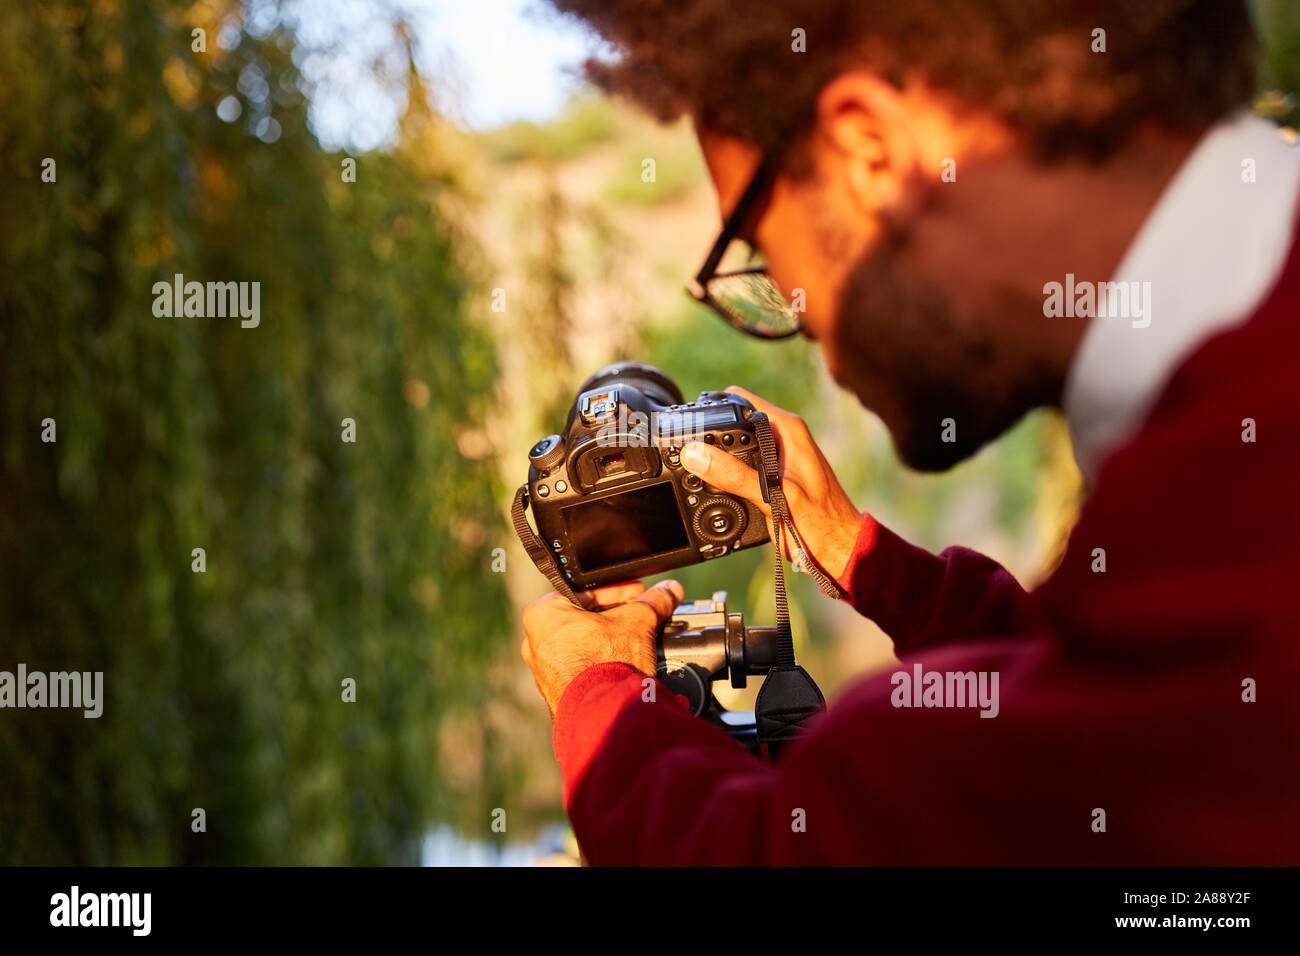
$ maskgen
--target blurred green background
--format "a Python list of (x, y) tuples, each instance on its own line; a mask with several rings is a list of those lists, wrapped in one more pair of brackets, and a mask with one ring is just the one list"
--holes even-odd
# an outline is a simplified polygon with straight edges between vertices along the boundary
[[(370, 148), (345, 150), (318, 135), (321, 62), (342, 56), (350, 31), (327, 29), (331, 7), (271, 3), (54, 0), (4, 7), (0, 27), (0, 495), (0, 669), (104, 671), (107, 701), (99, 721), (64, 710), (0, 711), (0, 863), (423, 863), (569, 861), (547, 714), (518, 655), (518, 607), (546, 589), (511, 533), (505, 513), (532, 441), (559, 428), (577, 383), (599, 365), (622, 357), (651, 361), (675, 376), (686, 395), (739, 383), (806, 417), (855, 500), (917, 543), (936, 549), (959, 542), (989, 552), (1029, 584), (1048, 571), (1072, 523), (1080, 484), (1057, 416), (1036, 413), (995, 446), (944, 476), (922, 478), (899, 469), (880, 424), (832, 387), (812, 346), (746, 341), (681, 293), (717, 229), (717, 208), (687, 126), (656, 127), (621, 105), (583, 94), (552, 119), (472, 130), (446, 116), (447, 85), (419, 65), (413, 4), (367, 3), (367, 77), (395, 107), (394, 135)], [(804, 662), (829, 693), (891, 660), (887, 640), (848, 609), (823, 600), (802, 576), (792, 591)], [(1268, 50), (1256, 109), (1287, 124), (1300, 118), (1300, 7), (1280, 0), (1255, 4)], [(177, 273), (196, 280), (261, 281), (261, 326), (243, 330), (236, 319), (154, 317), (152, 285)], [(726, 588), (750, 622), (771, 621), (769, 552), (759, 549), (678, 573), (693, 597)], [(643, 158), (656, 159), (656, 182), (641, 181)], [(40, 440), (45, 418), (56, 420), (57, 442)], [(341, 441), (343, 418), (356, 421), (356, 442)], [(194, 808), (206, 811), (206, 833), (190, 829)], [(206, 571), (192, 571), (193, 548), (205, 549)], [(356, 702), (341, 699), (346, 678), (356, 681)], [(492, 830), (495, 810), (506, 810), (506, 832)]]

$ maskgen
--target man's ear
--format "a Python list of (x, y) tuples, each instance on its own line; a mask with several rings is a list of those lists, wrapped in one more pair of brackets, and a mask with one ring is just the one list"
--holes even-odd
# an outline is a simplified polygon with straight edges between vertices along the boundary
[(919, 174), (919, 146), (907, 100), (899, 88), (869, 73), (856, 71), (837, 75), (819, 93), (817, 104), (817, 133), (836, 158), (844, 182), (857, 211), (864, 216), (875, 217), (883, 211), (894, 221), (907, 222), (917, 206), (916, 178)]

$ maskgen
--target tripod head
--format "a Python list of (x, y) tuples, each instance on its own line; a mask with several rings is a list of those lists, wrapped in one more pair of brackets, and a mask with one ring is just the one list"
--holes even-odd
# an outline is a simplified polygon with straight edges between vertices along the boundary
[(727, 592), (718, 590), (711, 599), (682, 603), (660, 630), (656, 644), (658, 677), (674, 693), (687, 698), (692, 713), (714, 723), (757, 752), (758, 745), (753, 711), (728, 711), (719, 704), (712, 692), (712, 682), (728, 678), (734, 688), (745, 688), (748, 676), (766, 674), (777, 661), (778, 629), (774, 626), (745, 626), (741, 612), (727, 612)]

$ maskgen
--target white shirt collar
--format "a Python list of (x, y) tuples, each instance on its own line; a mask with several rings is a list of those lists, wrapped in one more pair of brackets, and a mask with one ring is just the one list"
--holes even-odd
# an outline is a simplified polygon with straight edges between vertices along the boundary
[[(1175, 370), (1205, 338), (1248, 319), (1278, 281), (1291, 245), (1300, 188), (1300, 152), (1286, 144), (1272, 123), (1242, 111), (1208, 130), (1168, 185), (1117, 267), (1114, 281), (1150, 282), (1149, 325), (1118, 317), (1093, 317), (1071, 365), (1062, 403), (1073, 437), (1076, 460), (1088, 483), (1094, 484), (1102, 459), (1136, 431)], [(1251, 165), (1253, 161), (1254, 182), (1247, 181)]]

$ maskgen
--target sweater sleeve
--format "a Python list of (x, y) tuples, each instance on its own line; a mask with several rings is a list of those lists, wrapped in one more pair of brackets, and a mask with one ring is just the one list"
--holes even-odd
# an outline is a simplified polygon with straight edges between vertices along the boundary
[[(793, 757), (775, 765), (758, 760), (721, 730), (694, 716), (666, 686), (626, 665), (607, 663), (588, 668), (568, 686), (556, 709), (553, 743), (564, 782), (564, 805), (587, 859), (596, 865), (800, 863), (834, 858), (834, 848), (791, 836), (791, 809), (817, 809), (824, 833), (853, 828), (855, 861), (868, 862), (882, 853), (880, 829), (871, 825), (888, 801), (888, 793), (876, 793), (880, 806), (839, 805), (836, 788), (812, 785), (837, 778), (852, 760), (870, 769), (888, 762), (871, 754), (874, 738), (825, 732), (840, 722), (830, 714)], [(1028, 596), (1007, 570), (970, 549), (950, 548), (938, 556), (912, 546), (867, 516), (842, 581), (848, 601), (892, 636), (900, 652), (970, 638), (1026, 635), (1036, 616)], [(898, 712), (882, 704), (876, 723), (883, 729)], [(879, 791), (889, 780), (871, 773), (863, 786)], [(824, 829), (827, 817), (836, 820), (836, 828)], [(884, 739), (901, 737), (893, 730)]]
[(759, 760), (717, 728), (696, 717), (663, 685), (622, 664), (599, 664), (583, 672), (568, 686), (555, 712), (554, 744), (564, 783), (564, 804), (585, 857), (594, 865), (665, 865), (761, 862), (764, 853), (754, 840), (765, 826), (766, 807), (776, 770)]
[(1022, 637), (1033, 632), (1038, 620), (1035, 602), (1010, 573), (993, 560), (971, 549), (953, 546), (936, 555), (909, 543), (865, 513), (855, 548), (840, 581), (845, 590), (845, 599), (860, 613), (872, 619), (892, 639), (899, 654), (969, 638)]
[[(821, 728), (775, 764), (761, 761), (715, 726), (692, 715), (664, 685), (654, 681), (655, 695), (647, 694), (648, 678), (623, 664), (600, 664), (587, 669), (564, 692), (556, 712), (554, 743), (564, 782), (564, 805), (585, 858), (593, 865), (754, 865), (884, 861), (882, 814), (891, 804), (888, 762), (875, 752), (877, 742), (854, 726), (847, 736), (833, 727), (834, 713), (818, 718)], [(863, 769), (862, 789), (847, 795), (840, 783), (847, 779), (845, 768)], [(806, 813), (817, 825), (805, 833), (797, 817)], [(892, 716), (884, 704), (883, 720)]]

